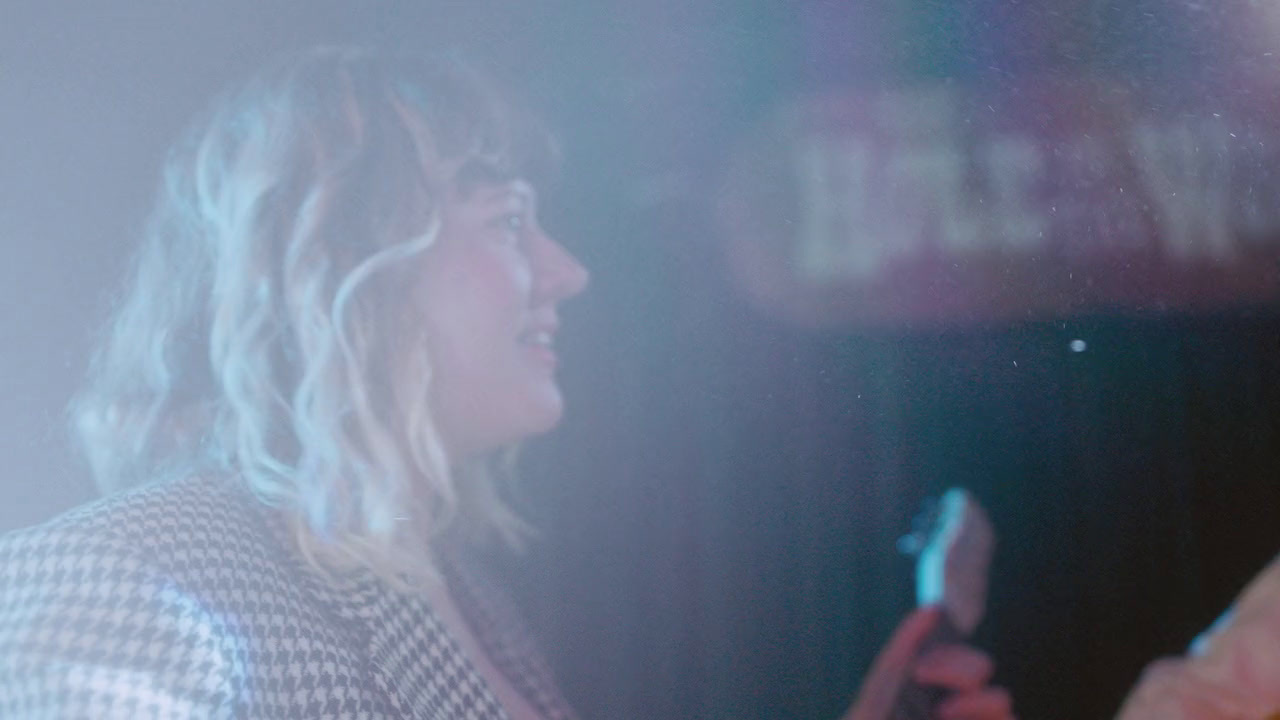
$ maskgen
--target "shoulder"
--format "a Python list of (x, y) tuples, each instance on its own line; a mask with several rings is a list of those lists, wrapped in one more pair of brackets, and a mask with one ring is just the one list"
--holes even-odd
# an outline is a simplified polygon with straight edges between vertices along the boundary
[(1256, 622), (1260, 631), (1265, 631), (1275, 642), (1275, 648), (1280, 648), (1280, 556), (1276, 556), (1249, 584), (1241, 594), (1236, 603), (1236, 614), (1241, 624)]
[(1187, 656), (1156, 661), (1147, 668), (1127, 699), (1120, 715), (1120, 720), (1188, 720), (1206, 717), (1270, 717), (1280, 706), (1280, 557), (1251, 581), (1233, 605), (1215, 624), (1193, 643)]
[[(110, 581), (125, 572), (162, 574), (176, 580), (200, 583), (213, 580), (214, 568), (244, 570), (246, 558), (259, 564), (269, 561), (270, 537), (263, 527), (264, 508), (257, 507), (248, 495), (219, 480), (191, 479), (142, 487), (82, 505), (39, 525), (0, 536), (0, 578), (32, 587), (84, 589), (86, 583)], [(117, 593), (129, 589), (113, 584), (101, 589)]]
[(229, 714), (245, 675), (248, 638), (226, 599), (244, 591), (248, 581), (270, 575), (269, 548), (233, 495), (208, 482), (185, 481), (133, 491), (83, 506), (47, 522), (0, 538), (0, 716), (59, 716), (127, 717), (153, 712), (185, 717), (215, 717)]

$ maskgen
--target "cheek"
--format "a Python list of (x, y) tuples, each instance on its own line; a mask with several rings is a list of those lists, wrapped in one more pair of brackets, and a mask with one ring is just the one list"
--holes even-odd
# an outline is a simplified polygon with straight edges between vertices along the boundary
[(429, 343), (439, 355), (438, 361), (447, 365), (474, 363), (489, 352), (515, 342), (524, 322), (532, 278), (519, 264), (506, 260), (498, 253), (475, 250), (471, 252), (439, 257), (440, 261), (424, 273), (422, 290), (418, 298)]
[(531, 276), (519, 262), (501, 257), (483, 256), (465, 265), (458, 277), (459, 282), (458, 294), (479, 312), (517, 314), (527, 306), (531, 287)]

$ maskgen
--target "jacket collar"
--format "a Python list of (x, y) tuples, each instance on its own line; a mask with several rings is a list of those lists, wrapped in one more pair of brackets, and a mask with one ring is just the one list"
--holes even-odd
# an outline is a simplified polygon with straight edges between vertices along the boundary
[[(292, 576), (299, 579), (353, 647), (361, 650), (368, 663), (368, 678), (396, 716), (418, 720), (451, 720), (459, 716), (482, 720), (509, 720), (504, 709), (421, 593), (396, 588), (367, 569), (322, 572), (302, 557), (281, 513), (258, 505), (273, 541)], [(308, 661), (324, 662), (323, 657)]]
[[(241, 498), (252, 507), (246, 512), (259, 515), (287, 571), (305, 585), (316, 601), (334, 620), (335, 629), (368, 658), (370, 680), (398, 715), (423, 720), (443, 720), (463, 716), (480, 720), (508, 720), (505, 711), (422, 593), (398, 589), (366, 569), (324, 573), (305, 560), (298, 550), (283, 514), (258, 502), (246, 489), (240, 489)], [(485, 567), (485, 562), (454, 545), (451, 550), (437, 554), (441, 569), (459, 608), (487, 656), (544, 718), (551, 720), (577, 720), (516, 607)]]
[(368, 572), (347, 579), (348, 586), (324, 598), (336, 615), (355, 628), (354, 635), (362, 638), (369, 662), (371, 679), (386, 696), (391, 706), (403, 716), (431, 720), (457, 717), (464, 708), (468, 717), (486, 720), (506, 720), (506, 714), (479, 673), (467, 658), (436, 614), (420, 594), (397, 589)]
[(440, 564), (458, 606), (488, 657), (543, 717), (549, 720), (575, 720), (576, 716), (561, 693), (550, 668), (515, 604), (502, 587), (486, 569), (486, 562), (461, 550), (440, 555)]

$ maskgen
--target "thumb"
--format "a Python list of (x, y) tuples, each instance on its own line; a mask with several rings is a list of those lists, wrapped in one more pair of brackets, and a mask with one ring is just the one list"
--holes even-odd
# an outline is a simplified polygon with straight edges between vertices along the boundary
[(911, 666), (926, 638), (938, 623), (941, 612), (936, 606), (917, 609), (903, 620), (877, 656), (864, 680), (854, 705), (841, 720), (885, 720), (891, 711), (909, 672)]

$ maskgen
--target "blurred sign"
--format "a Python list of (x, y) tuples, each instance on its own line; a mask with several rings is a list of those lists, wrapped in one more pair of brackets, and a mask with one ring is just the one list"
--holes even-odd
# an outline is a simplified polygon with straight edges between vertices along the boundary
[(1242, 76), (1224, 79), (1219, 93), (1137, 93), (1126, 87), (1098, 82), (1031, 82), (984, 94), (946, 83), (873, 93), (846, 91), (805, 98), (782, 109), (744, 142), (732, 160), (718, 205), (734, 277), (754, 301), (773, 314), (810, 326), (990, 321), (1104, 310), (1204, 309), (1280, 301), (1280, 84)]

